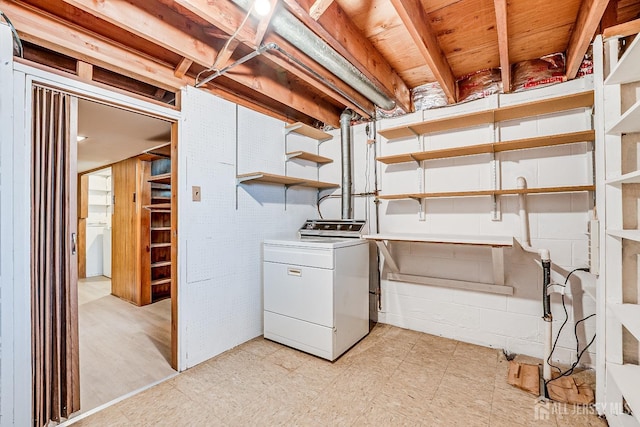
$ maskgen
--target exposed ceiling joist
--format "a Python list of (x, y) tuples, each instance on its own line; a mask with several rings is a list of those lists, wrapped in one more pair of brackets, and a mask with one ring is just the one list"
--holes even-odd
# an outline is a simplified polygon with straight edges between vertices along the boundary
[(309, 14), (314, 20), (318, 20), (324, 13), (327, 9), (333, 2), (333, 0), (315, 0), (315, 2), (310, 6), (309, 10)]
[(173, 67), (151, 59), (144, 55), (71, 24), (51, 15), (35, 9), (23, 3), (14, 1), (0, 0), (0, 7), (12, 20), (22, 39), (85, 62), (93, 64), (152, 85), (173, 91), (182, 87), (186, 84), (185, 80), (175, 77), (173, 73)]
[(175, 77), (181, 78), (185, 76), (188, 70), (191, 66), (193, 64), (193, 60), (192, 60), (188, 58), (184, 57), (175, 68), (174, 73)]
[(579, 10), (567, 48), (566, 75), (567, 79), (572, 79), (576, 76), (585, 54), (592, 40), (599, 23), (607, 7), (609, 0), (583, 0)]
[(625, 37), (631, 35), (640, 33), (640, 19), (635, 19), (637, 20), (630, 21), (607, 28), (603, 32), (603, 37), (606, 39), (613, 37)]
[(256, 29), (256, 34), (254, 42), (255, 46), (260, 46), (263, 40), (274, 12), (277, 4), (277, 0), (270, 0), (270, 8), (268, 14), (260, 19)]
[(336, 3), (331, 3), (317, 22), (306, 12), (313, 4), (313, 0), (284, 0), (285, 4), (292, 13), (342, 56), (357, 68), (368, 78), (394, 100), (398, 106), (409, 112), (412, 108), (409, 88), (384, 57), (360, 31)]
[(456, 81), (450, 66), (438, 43), (437, 39), (430, 26), (428, 17), (419, 0), (390, 0), (393, 5), (423, 57), (439, 83), (448, 99), (449, 103), (456, 103)]
[[(116, 24), (130, 32), (153, 43), (160, 45), (174, 52), (207, 68), (212, 65), (217, 54), (214, 48), (204, 43), (175, 26), (164, 21), (162, 11), (155, 15), (140, 8), (129, 2), (119, 2), (116, 8), (111, 2), (95, 2), (91, 0), (63, 0), (66, 2), (108, 22)], [(323, 101), (315, 101), (299, 96), (293, 92), (301, 88), (280, 85), (281, 78), (272, 70), (263, 69), (261, 74), (252, 75), (252, 70), (244, 66), (236, 69), (234, 73), (229, 73), (230, 78), (251, 88), (256, 91), (268, 96), (277, 101), (291, 106), (302, 113), (334, 125), (338, 123), (338, 111)], [(232, 53), (223, 53), (228, 58)]]
[(214, 62), (215, 66), (216, 64), (215, 69), (221, 69), (228, 63), (236, 49), (240, 44), (240, 43), (237, 39), (233, 39), (226, 43), (223, 48), (218, 54)]
[(504, 94), (511, 91), (511, 70), (509, 56), (507, 8), (507, 0), (494, 0), (497, 28), (501, 73)]
[[(176, 4), (228, 34), (235, 33), (243, 19), (244, 15), (238, 8), (229, 2), (218, 1), (211, 3), (207, 0), (174, 0)], [(361, 95), (356, 92), (316, 63), (300, 53), (294, 47), (275, 35), (270, 35), (264, 39), (265, 43), (274, 42), (289, 53), (293, 54), (307, 66), (332, 83), (369, 111), (373, 111), (373, 105)], [(350, 107), (364, 115), (368, 114), (342, 95), (327, 88), (327, 86), (292, 63), (287, 58), (283, 58), (277, 54), (264, 54), (279, 67), (291, 73), (319, 91), (324, 91), (327, 95), (343, 105)], [(255, 48), (255, 33), (248, 25), (237, 31), (236, 39), (252, 48)], [(328, 123), (336, 123), (337, 118)]]

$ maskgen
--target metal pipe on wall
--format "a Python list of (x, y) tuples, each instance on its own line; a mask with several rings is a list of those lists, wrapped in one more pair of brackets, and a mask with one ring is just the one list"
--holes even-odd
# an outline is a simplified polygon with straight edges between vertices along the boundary
[(342, 178), (341, 195), (342, 219), (352, 219), (352, 181), (351, 158), (351, 120), (353, 116), (353, 112), (349, 109), (345, 109), (340, 117), (341, 142)]
[[(366, 76), (308, 28), (299, 20), (284, 8), (280, 8), (271, 18), (270, 26), (275, 32), (311, 58), (382, 109), (389, 110), (395, 108), (395, 102), (371, 82)], [(247, 11), (251, 8), (252, 0), (231, 0), (238, 6)]]

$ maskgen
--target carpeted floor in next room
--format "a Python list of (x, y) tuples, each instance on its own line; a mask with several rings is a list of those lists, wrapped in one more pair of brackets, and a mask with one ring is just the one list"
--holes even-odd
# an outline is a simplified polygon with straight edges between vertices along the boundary
[[(394, 327), (378, 324), (369, 335), (334, 364), (269, 341), (260, 337), (222, 354), (169, 380), (78, 422), (74, 426), (262, 426), (279, 425), (312, 426), (553, 426), (606, 426), (606, 422), (598, 418), (591, 409), (560, 405), (541, 408), (535, 397), (507, 384), (506, 377), (508, 363), (500, 351)], [(585, 371), (583, 375), (592, 375), (592, 371)]]

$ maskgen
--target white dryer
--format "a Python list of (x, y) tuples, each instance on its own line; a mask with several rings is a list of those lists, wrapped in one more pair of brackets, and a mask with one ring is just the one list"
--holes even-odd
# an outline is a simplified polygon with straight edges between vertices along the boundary
[(295, 238), (264, 240), (264, 337), (269, 339), (326, 359), (333, 361), (369, 333), (369, 242), (359, 238), (366, 222), (355, 220), (308, 220), (299, 231), (299, 236)]

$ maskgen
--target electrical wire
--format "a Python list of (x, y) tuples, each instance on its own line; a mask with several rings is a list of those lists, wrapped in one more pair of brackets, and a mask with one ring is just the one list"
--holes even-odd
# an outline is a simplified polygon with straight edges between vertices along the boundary
[(235, 31), (228, 39), (220, 50), (219, 50), (217, 55), (212, 66), (207, 69), (203, 70), (197, 74), (195, 81), (196, 85), (197, 85), (201, 75), (206, 72), (218, 71), (217, 66), (222, 54), (226, 51), (230, 44), (237, 36), (248, 20), (254, 8), (256, 1), (254, 0), (251, 5), (246, 14), (244, 18)]
[[(597, 334), (594, 334), (592, 338), (586, 346), (581, 351), (577, 329), (579, 324), (595, 316), (595, 313), (577, 321), (574, 325), (574, 334), (576, 342), (576, 352), (577, 358), (570, 368), (563, 372), (560, 368), (551, 363), (551, 357), (556, 348), (560, 335), (569, 318), (565, 300), (565, 296), (563, 292), (562, 297), (562, 304), (565, 315), (565, 319), (558, 331), (558, 332), (550, 353), (547, 359), (547, 363), (552, 367), (558, 370), (559, 375), (555, 378), (545, 381), (545, 386), (552, 381), (554, 381), (562, 377), (571, 375), (579, 363), (582, 357), (595, 340)], [(589, 268), (576, 268), (570, 272), (567, 276), (563, 287), (566, 287), (572, 274), (578, 271), (589, 271)]]
[(8, 17), (4, 12), (0, 11), (0, 16), (5, 20), (9, 27), (12, 33), (12, 35), (16, 44), (18, 56), (22, 58), (24, 54), (24, 50), (23, 47), (22, 42), (14, 26), (11, 21)]
[[(316, 204), (317, 208), (317, 210), (320, 219), (324, 219), (321, 212), (320, 207), (320, 203), (325, 200), (329, 198), (341, 198), (341, 195), (335, 194), (330, 194), (319, 198)], [(364, 197), (373, 196), (376, 194), (372, 192), (368, 192), (370, 193), (352, 193), (351, 196), (356, 197)]]

